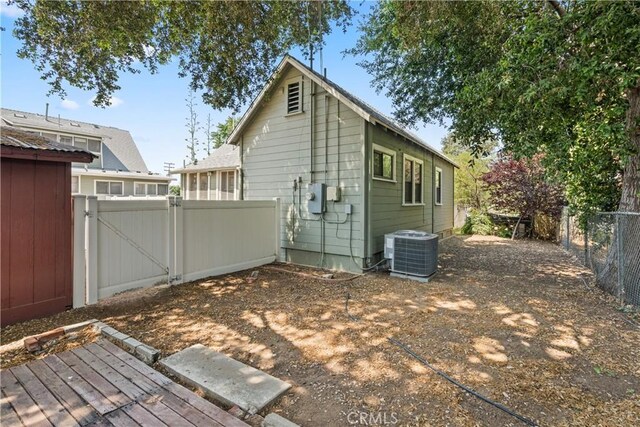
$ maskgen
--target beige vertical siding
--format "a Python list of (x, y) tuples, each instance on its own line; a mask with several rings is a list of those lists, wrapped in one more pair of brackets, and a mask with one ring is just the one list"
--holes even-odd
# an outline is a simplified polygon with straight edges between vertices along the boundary
[[(305, 264), (318, 264), (320, 260), (322, 224), (318, 215), (308, 214), (304, 195), (310, 182), (323, 182), (330, 186), (341, 186), (342, 198), (340, 202), (328, 202), (324, 228), (324, 249), (327, 254), (350, 256), (351, 251), (357, 257), (363, 257), (363, 208), (362, 204), (363, 172), (363, 119), (334, 98), (319, 90), (316, 96), (316, 110), (314, 124), (313, 176), (310, 171), (311, 145), (311, 82), (307, 79), (303, 79), (304, 113), (287, 116), (285, 86), (287, 82), (301, 76), (297, 70), (291, 69), (280, 81), (241, 137), (243, 172), (243, 199), (248, 200), (270, 199), (277, 197), (281, 199), (281, 246), (290, 251), (310, 251), (318, 254), (313, 263), (314, 254), (306, 255)], [(298, 205), (298, 195), (293, 196), (293, 180), (302, 177), (302, 204)], [(348, 219), (345, 212), (345, 204), (352, 204), (352, 214)], [(325, 97), (328, 97), (328, 112), (325, 110)], [(328, 126), (325, 130), (325, 118), (328, 113)], [(345, 223), (332, 224), (328, 221)]]

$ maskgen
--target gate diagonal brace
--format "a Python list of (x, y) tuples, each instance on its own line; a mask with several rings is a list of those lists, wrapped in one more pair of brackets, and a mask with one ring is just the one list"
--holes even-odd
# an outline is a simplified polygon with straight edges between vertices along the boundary
[(99, 221), (118, 236), (124, 240), (128, 243), (135, 249), (141, 253), (168, 274), (170, 269), (164, 265), (151, 254), (138, 244), (123, 233), (113, 225), (98, 215), (98, 221)]

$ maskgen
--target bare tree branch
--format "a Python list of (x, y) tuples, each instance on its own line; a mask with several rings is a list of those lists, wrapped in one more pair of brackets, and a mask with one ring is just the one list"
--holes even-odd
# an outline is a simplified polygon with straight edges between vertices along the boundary
[(565, 16), (566, 14), (566, 10), (560, 5), (559, 1), (555, 0), (548, 0), (548, 3), (553, 7), (556, 12), (561, 18)]

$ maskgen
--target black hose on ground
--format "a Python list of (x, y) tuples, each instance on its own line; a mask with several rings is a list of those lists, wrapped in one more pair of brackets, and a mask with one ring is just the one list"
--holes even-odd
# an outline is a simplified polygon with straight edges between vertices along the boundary
[(474, 390), (462, 384), (430, 364), (423, 358), (414, 352), (404, 344), (390, 337), (387, 339), (393, 344), (399, 347), (411, 356), (440, 376), (450, 382), (483, 401), (490, 404), (508, 414), (516, 418), (522, 422), (530, 426), (537, 426), (536, 422), (516, 413), (500, 403), (494, 401), (480, 394)]

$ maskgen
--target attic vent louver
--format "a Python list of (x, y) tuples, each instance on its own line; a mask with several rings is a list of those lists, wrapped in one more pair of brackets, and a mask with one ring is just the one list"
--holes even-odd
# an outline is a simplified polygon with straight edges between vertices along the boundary
[(296, 82), (287, 84), (287, 114), (297, 113), (302, 111), (302, 86), (300, 81)]
[(80, 124), (74, 122), (70, 122), (70, 125), (76, 127), (80, 127)]

